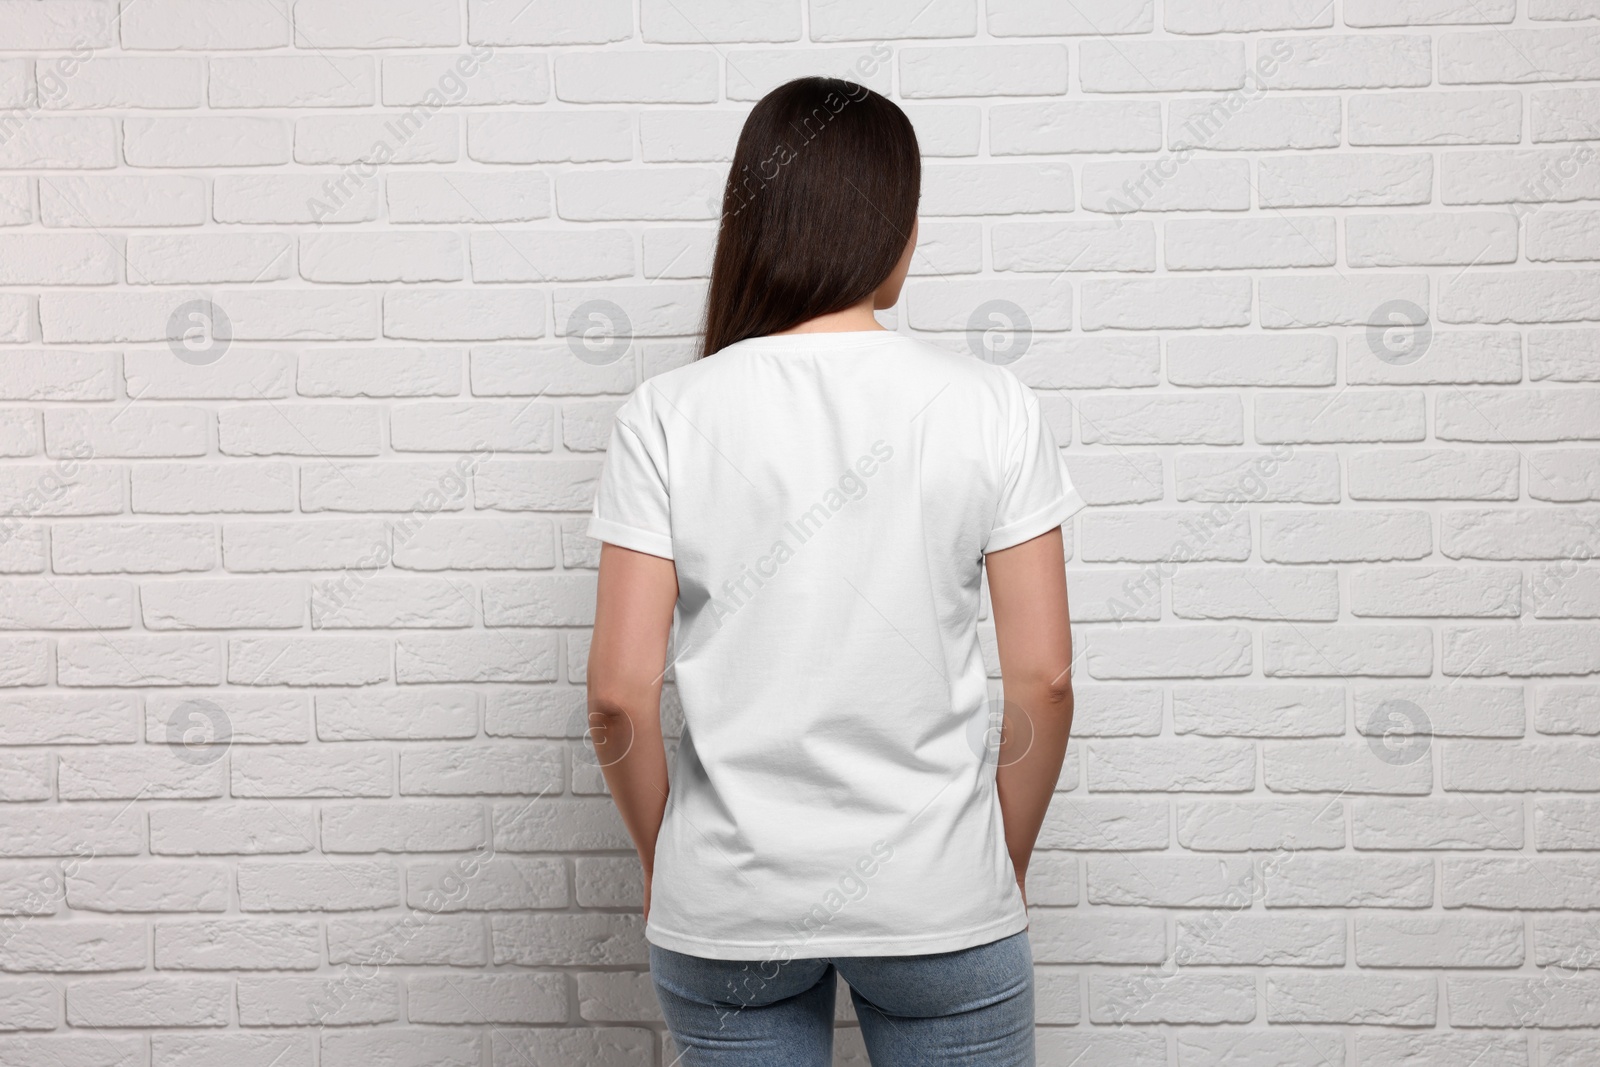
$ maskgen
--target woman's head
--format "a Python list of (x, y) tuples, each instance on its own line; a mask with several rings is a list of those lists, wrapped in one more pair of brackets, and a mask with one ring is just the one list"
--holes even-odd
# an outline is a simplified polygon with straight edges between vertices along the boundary
[(874, 294), (895, 271), (913, 234), (920, 189), (920, 156), (911, 123), (896, 105), (861, 85), (841, 79), (809, 77), (788, 82), (763, 97), (753, 108), (741, 131), (725, 189), (708, 299), (702, 356), (746, 338), (767, 335), (854, 305)]

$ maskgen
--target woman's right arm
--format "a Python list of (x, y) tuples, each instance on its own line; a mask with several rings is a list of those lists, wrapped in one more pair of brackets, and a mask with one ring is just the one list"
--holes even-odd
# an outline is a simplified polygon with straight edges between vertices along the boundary
[(988, 554), (986, 562), (1006, 706), (996, 779), (1007, 847), (1025, 901), (1025, 873), (1064, 760), (1073, 714), (1071, 679), (1072, 649), (1061, 530), (1057, 528), (1032, 540)]

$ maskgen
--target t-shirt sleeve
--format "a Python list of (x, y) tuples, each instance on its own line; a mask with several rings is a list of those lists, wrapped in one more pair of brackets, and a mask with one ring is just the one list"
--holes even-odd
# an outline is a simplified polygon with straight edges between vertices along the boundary
[(1021, 402), (1012, 406), (1012, 423), (999, 503), (996, 512), (994, 526), (984, 547), (985, 553), (1015, 546), (1056, 528), (1084, 505), (1072, 483), (1052, 433), (1031, 390), (1019, 382)]
[(669, 496), (664, 454), (654, 435), (640, 432), (619, 416), (614, 422), (588, 529), (589, 537), (625, 548), (669, 559), (673, 558)]

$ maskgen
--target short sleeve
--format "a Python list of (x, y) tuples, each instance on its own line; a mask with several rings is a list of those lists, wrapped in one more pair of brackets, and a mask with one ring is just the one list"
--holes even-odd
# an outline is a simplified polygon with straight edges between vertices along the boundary
[(1084, 505), (1081, 497), (1072, 485), (1056, 442), (1042, 415), (1038, 401), (1030, 389), (1018, 382), (1021, 395), (1020, 403), (1012, 405), (1012, 423), (999, 503), (996, 509), (994, 526), (984, 547), (985, 554), (1015, 546), (1056, 528)]
[(619, 417), (614, 422), (588, 529), (589, 537), (625, 548), (669, 559), (673, 558), (669, 497), (664, 456), (660, 447), (647, 444), (647, 438)]

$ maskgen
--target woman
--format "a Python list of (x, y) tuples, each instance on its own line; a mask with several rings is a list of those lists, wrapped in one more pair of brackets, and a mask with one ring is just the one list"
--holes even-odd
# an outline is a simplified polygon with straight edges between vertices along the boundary
[[(1027, 864), (1063, 759), (1071, 718), (1070, 645), (1061, 523), (1080, 506), (1034, 396), (1008, 370), (882, 329), (872, 311), (896, 304), (915, 244), (920, 165), (913, 128), (896, 105), (852, 82), (808, 77), (779, 87), (755, 105), (742, 131), (727, 184), (709, 291), (702, 359), (647, 380), (618, 411), (589, 531), (602, 545), (596, 622), (587, 673), (591, 732), (608, 784), (641, 857), (651, 970), (665, 1017), (687, 1065), (828, 1065), (836, 972), (847, 981), (873, 1064), (1032, 1064), (1033, 991), (1024, 884)], [(1006, 701), (1004, 723), (992, 714), (977, 631), (986, 565)], [(672, 670), (686, 719), (669, 790), (659, 709), (662, 678)]]

